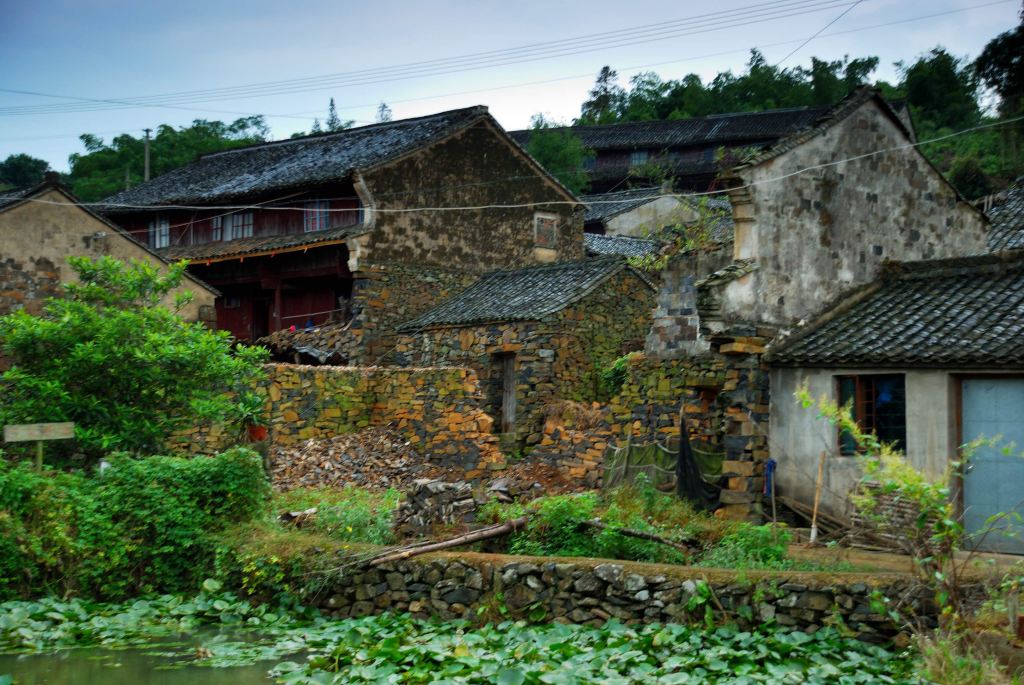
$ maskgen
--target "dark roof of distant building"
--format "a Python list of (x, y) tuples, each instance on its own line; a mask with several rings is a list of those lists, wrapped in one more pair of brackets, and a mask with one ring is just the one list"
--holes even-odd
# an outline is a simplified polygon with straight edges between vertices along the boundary
[(276, 192), (308, 188), (350, 178), (352, 174), (385, 164), (483, 120), (488, 120), (500, 132), (500, 126), (489, 115), (486, 107), (478, 106), (443, 112), (427, 116), (375, 124), (336, 132), (257, 144), (203, 155), (193, 162), (104, 200), (106, 213), (128, 212), (160, 205), (208, 205)]
[[(771, 142), (802, 128), (811, 126), (832, 108), (827, 106), (814, 106), (747, 112), (728, 113), (682, 119), (630, 122), (601, 125), (563, 127), (554, 130), (569, 130), (581, 140), (585, 147), (597, 150), (683, 147), (761, 142)], [(527, 145), (533, 130), (510, 131), (510, 136), (523, 145)]]
[(870, 367), (938, 366), (943, 367), (1024, 367), (1024, 252), (1006, 252), (973, 257), (894, 264), (880, 281), (858, 293), (825, 314), (805, 330), (782, 342), (769, 354), (773, 364), (789, 366)]
[(1003, 250), (1024, 248), (1024, 177), (1017, 179), (1014, 185), (993, 198), (993, 203), (987, 214), (991, 223), (991, 228), (988, 239), (988, 246), (991, 251), (995, 252)]
[(636, 188), (614, 192), (585, 195), (580, 198), (587, 206), (584, 219), (586, 223), (607, 220), (657, 199), (668, 192), (659, 186), (652, 187)]
[(19, 202), (35, 193), (40, 186), (34, 186), (34, 187), (0, 190), (0, 209)]
[(434, 309), (402, 325), (399, 330), (411, 331), (440, 326), (454, 326), (493, 322), (538, 320), (571, 305), (589, 294), (609, 278), (625, 270), (629, 270), (651, 287), (649, 281), (620, 257), (605, 257), (487, 273), (467, 289)]
[(663, 245), (659, 241), (622, 236), (615, 236), (584, 233), (584, 244), (588, 254), (597, 256), (614, 255), (629, 257), (639, 257), (657, 254)]
[(177, 245), (158, 249), (158, 254), (169, 260), (185, 259), (197, 262), (211, 262), (250, 256), (273, 254), (339, 243), (369, 230), (365, 224), (354, 224), (317, 231), (294, 234), (241, 238), (228, 241), (217, 241), (191, 245)]

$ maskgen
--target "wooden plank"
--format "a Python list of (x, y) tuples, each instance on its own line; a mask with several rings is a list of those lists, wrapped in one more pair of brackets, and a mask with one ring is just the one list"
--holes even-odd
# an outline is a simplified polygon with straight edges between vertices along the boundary
[(8, 425), (4, 426), (4, 442), (44, 441), (47, 440), (68, 439), (74, 438), (74, 422), (62, 422), (60, 423), (49, 423)]

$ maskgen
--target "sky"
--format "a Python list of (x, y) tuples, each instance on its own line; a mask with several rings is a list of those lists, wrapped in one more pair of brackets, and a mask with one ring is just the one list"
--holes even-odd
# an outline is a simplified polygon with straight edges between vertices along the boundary
[[(759, 48), (770, 62), (786, 66), (809, 65), (811, 58), (880, 57), (876, 78), (896, 80), (896, 61), (911, 61), (939, 44), (959, 56), (975, 57), (991, 38), (1017, 25), (1021, 0), (724, 0), (714, 2), (683, 0), (519, 0), (515, 2), (468, 0), (361, 2), (308, 0), (304, 2), (155, 0), (0, 0), (0, 159), (20, 151), (47, 160), (55, 170), (67, 171), (69, 154), (84, 151), (78, 135), (90, 132), (108, 140), (122, 131), (138, 136), (145, 127), (188, 125), (194, 119), (230, 120), (249, 114), (265, 114), (274, 139), (309, 130), (315, 116), (324, 119), (329, 98), (334, 97), (341, 118), (372, 124), (380, 101), (388, 103), (397, 119), (483, 103), (507, 130), (527, 127), (535, 112), (566, 123), (576, 116), (602, 64), (618, 70), (622, 86), (637, 72), (652, 71), (669, 80), (694, 72), (706, 81), (724, 69), (741, 73), (752, 48)], [(162, 96), (158, 104), (139, 105), (136, 98)]]

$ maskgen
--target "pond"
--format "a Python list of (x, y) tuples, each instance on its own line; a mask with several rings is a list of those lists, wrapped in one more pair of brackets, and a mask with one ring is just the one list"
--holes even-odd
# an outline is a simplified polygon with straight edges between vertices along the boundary
[(267, 673), (280, 659), (274, 659), (224, 668), (215, 668), (187, 663), (200, 647), (216, 647), (215, 642), (229, 636), (209, 631), (202, 631), (198, 633), (155, 641), (148, 646), (117, 649), (86, 647), (63, 650), (58, 652), (20, 655), (0, 655), (0, 675), (11, 675), (17, 685), (171, 685), (220, 685), (228, 682), (234, 685), (265, 685), (274, 681)]

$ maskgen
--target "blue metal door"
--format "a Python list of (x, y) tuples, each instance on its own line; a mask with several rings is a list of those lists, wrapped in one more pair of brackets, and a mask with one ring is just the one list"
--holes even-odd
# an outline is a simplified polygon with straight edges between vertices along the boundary
[[(1002, 436), (997, 446), (979, 448), (966, 465), (964, 481), (964, 525), (976, 548), (987, 551), (1024, 554), (1024, 525), (1010, 517), (991, 524), (990, 518), (1005, 512), (1016, 512), (1024, 517), (1024, 457), (1019, 456), (1024, 449), (1024, 379), (1012, 378), (979, 379), (965, 379), (962, 383), (962, 433), (965, 444), (981, 436), (988, 438)], [(1011, 448), (1011, 454), (1005, 454), (1003, 448)]]

